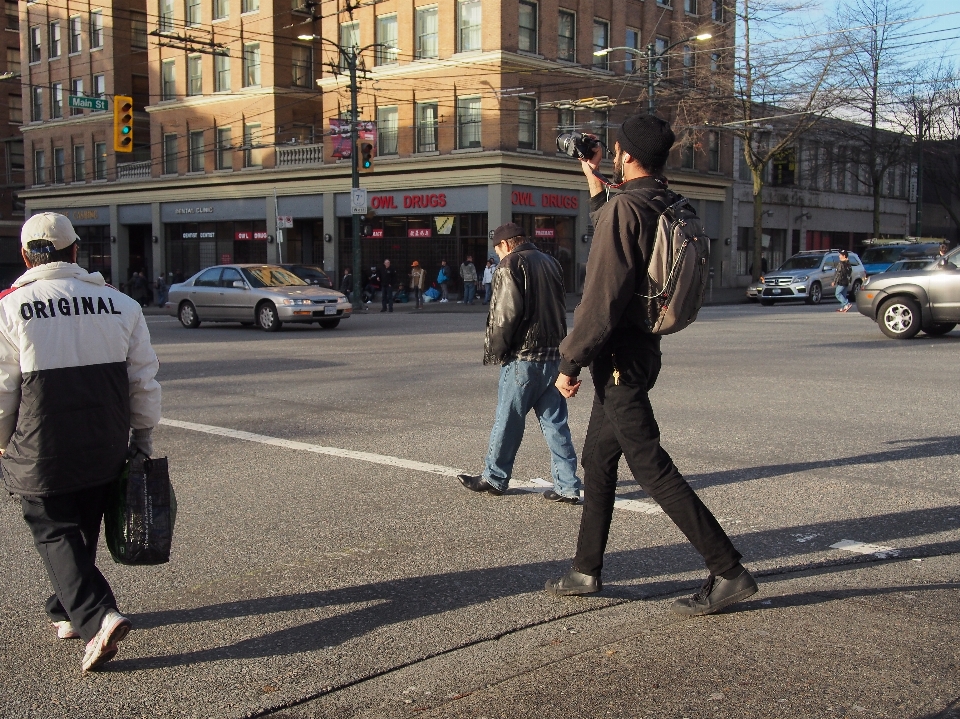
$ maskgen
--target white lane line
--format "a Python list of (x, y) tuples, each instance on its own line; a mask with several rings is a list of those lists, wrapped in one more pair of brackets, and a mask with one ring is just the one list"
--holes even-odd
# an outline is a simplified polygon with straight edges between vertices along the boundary
[[(203, 433), (301, 451), (339, 457), (445, 476), (454, 477), (465, 472), (464, 470), (383, 455), (312, 444), (279, 438), (233, 429), (166, 418), (162, 418), (159, 424)], [(624, 499), (616, 499), (615, 508), (633, 512), (652, 515), (662, 513), (662, 509), (655, 503)], [(526, 491), (534, 492), (553, 486), (552, 482), (539, 478), (534, 478), (526, 482), (513, 482), (512, 487)]]
[(843, 540), (830, 546), (832, 548), (864, 555), (874, 555), (879, 558), (883, 558), (899, 555), (899, 550), (893, 547), (866, 543), (853, 540)]

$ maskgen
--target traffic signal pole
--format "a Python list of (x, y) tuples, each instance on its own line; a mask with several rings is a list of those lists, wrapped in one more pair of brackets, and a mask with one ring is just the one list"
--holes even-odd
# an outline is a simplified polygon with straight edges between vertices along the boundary
[[(357, 143), (358, 137), (358, 121), (357, 50), (355, 46), (350, 49), (349, 56), (341, 47), (341, 52), (347, 61), (350, 75), (351, 110), (351, 187), (355, 189), (360, 187), (359, 178)], [(355, 310), (360, 310), (363, 306), (361, 293), (362, 289), (360, 236), (360, 218), (358, 214), (351, 213), (354, 289), (353, 306)]]

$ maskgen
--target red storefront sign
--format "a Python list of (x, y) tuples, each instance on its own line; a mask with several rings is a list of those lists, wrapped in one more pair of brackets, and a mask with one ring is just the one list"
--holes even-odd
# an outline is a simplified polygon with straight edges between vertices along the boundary
[(232, 255), (230, 254), (222, 254), (221, 256), (221, 260), (220, 264), (231, 264), (232, 262)]
[[(541, 193), (538, 197), (535, 193), (526, 191), (513, 191), (511, 194), (511, 201), (514, 206), (550, 208), (567, 209), (578, 209), (579, 199), (578, 195), (570, 195), (555, 193)], [(537, 201), (539, 198), (539, 206)]]
[(432, 237), (432, 228), (412, 228), (408, 230), (408, 238), (427, 238)]
[(372, 229), (370, 236), (372, 238), (384, 238), (384, 229)]
[[(446, 193), (426, 193), (422, 194), (402, 194), (400, 202), (404, 209), (418, 209), (441, 208), (446, 207)], [(369, 198), (370, 207), (374, 209), (400, 209), (401, 205), (398, 205), (397, 197), (393, 195), (376, 195)]]
[(258, 240), (268, 240), (268, 233), (264, 231), (256, 231), (252, 232), (248, 231), (237, 231), (235, 234), (235, 240), (239, 241)]
[(535, 228), (534, 233), (536, 237), (551, 238), (555, 237), (555, 230), (551, 228)]

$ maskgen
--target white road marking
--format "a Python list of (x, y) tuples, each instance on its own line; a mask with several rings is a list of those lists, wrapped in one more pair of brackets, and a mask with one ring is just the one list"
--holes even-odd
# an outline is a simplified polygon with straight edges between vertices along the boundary
[(898, 556), (900, 551), (892, 547), (866, 543), (853, 540), (844, 540), (829, 546), (832, 548), (864, 555), (875, 555), (879, 558), (885, 558), (891, 556)]
[[(465, 472), (464, 470), (383, 455), (312, 444), (233, 429), (166, 418), (161, 418), (160, 424), (172, 427), (240, 440), (254, 442), (294, 450), (339, 457), (444, 476), (454, 477)], [(616, 499), (614, 508), (650, 515), (662, 513), (662, 509), (655, 503), (624, 499)], [(552, 487), (553, 483), (541, 478), (534, 478), (526, 482), (512, 482), (514, 488), (532, 492)]]

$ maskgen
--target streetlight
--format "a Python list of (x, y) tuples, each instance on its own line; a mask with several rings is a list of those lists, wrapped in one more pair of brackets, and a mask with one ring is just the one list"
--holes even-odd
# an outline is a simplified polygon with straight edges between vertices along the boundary
[[(674, 42), (659, 53), (655, 53), (655, 43), (651, 42), (646, 46), (647, 64), (648, 106), (648, 113), (652, 115), (655, 110), (654, 96), (655, 88), (655, 68), (658, 61), (664, 58), (671, 49), (685, 43), (708, 40), (714, 37), (709, 33), (702, 33)], [(643, 54), (639, 49), (625, 46), (619, 46), (595, 51), (594, 56), (604, 56), (615, 50), (621, 50), (638, 55)]]

